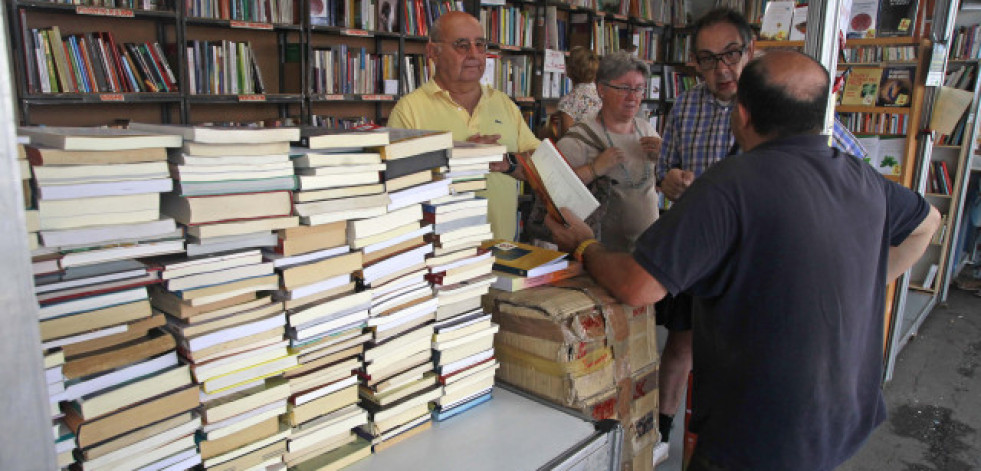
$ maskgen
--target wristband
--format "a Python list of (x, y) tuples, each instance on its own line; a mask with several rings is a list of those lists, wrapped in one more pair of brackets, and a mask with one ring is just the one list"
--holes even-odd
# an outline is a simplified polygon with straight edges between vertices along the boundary
[(505, 159), (509, 165), (507, 169), (502, 173), (509, 175), (515, 171), (517, 167), (517, 161), (513, 153), (505, 153)]
[(583, 256), (586, 249), (590, 246), (594, 244), (599, 243), (599, 241), (593, 238), (591, 238), (583, 241), (579, 244), (573, 253), (573, 256), (576, 261), (583, 262)]

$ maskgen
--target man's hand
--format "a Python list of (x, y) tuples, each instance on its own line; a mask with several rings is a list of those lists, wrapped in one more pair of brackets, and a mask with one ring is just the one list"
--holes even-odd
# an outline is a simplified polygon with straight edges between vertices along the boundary
[(646, 154), (647, 158), (652, 161), (656, 161), (658, 159), (661, 147), (662, 141), (661, 137), (651, 136), (640, 137), (640, 143), (642, 148)]
[(694, 180), (694, 173), (690, 171), (686, 171), (676, 168), (668, 171), (661, 183), (661, 190), (669, 200), (675, 201), (680, 198), (683, 193), (687, 190)]
[(485, 144), (497, 144), (501, 137), (502, 136), (498, 134), (486, 135), (482, 135), (478, 133), (467, 138), (467, 142), (471, 142)]
[[(489, 162), (489, 171), (494, 172), (505, 172), (510, 168), (510, 164), (507, 159), (506, 154), (501, 161), (493, 162)], [(518, 180), (524, 181), (526, 179), (521, 165), (517, 165), (514, 170), (509, 176)], [(516, 153), (525, 159), (529, 158), (532, 152), (530, 152)]]
[(615, 147), (610, 147), (596, 157), (591, 167), (595, 174), (594, 177), (598, 178), (609, 173), (612, 168), (623, 163), (625, 159), (625, 155), (622, 149)]
[(594, 237), (594, 234), (590, 227), (577, 217), (573, 212), (566, 208), (561, 208), (561, 213), (568, 223), (568, 226), (564, 224), (550, 215), (545, 220), (546, 225), (552, 234), (552, 240), (558, 247), (560, 251), (570, 253), (574, 251), (581, 242)]

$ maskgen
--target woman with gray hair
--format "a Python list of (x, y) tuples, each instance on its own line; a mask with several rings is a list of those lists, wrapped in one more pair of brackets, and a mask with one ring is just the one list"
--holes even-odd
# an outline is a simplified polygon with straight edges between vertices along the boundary
[[(661, 144), (660, 136), (647, 120), (637, 118), (642, 99), (646, 96), (649, 70), (646, 64), (625, 52), (618, 52), (603, 56), (597, 74), (597, 87), (603, 105), (597, 115), (574, 125), (556, 145), (582, 181), (586, 184), (601, 203), (600, 208), (587, 220), (599, 240), (611, 250), (632, 252), (637, 237), (658, 218), (654, 171)], [(550, 241), (550, 235), (544, 225), (545, 212), (541, 205), (536, 204), (529, 218), (528, 230), (530, 237)]]

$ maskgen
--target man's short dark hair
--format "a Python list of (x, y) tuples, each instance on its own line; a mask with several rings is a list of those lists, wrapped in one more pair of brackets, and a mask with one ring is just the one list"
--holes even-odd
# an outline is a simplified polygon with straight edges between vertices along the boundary
[(696, 21), (693, 36), (693, 40), (697, 48), (697, 41), (698, 35), (703, 29), (717, 24), (726, 23), (730, 24), (736, 28), (742, 40), (744, 45), (748, 45), (752, 40), (754, 36), (753, 30), (743, 14), (735, 10), (727, 8), (716, 8), (706, 13)]
[(760, 135), (778, 137), (785, 137), (794, 135), (819, 133), (823, 130), (825, 115), (827, 109), (830, 77), (826, 69), (820, 63), (814, 62), (824, 73), (821, 88), (813, 87), (803, 93), (792, 93), (785, 85), (771, 83), (767, 70), (767, 62), (761, 59), (752, 60), (744, 69), (739, 80), (737, 90), (737, 101), (748, 110), (755, 131)]

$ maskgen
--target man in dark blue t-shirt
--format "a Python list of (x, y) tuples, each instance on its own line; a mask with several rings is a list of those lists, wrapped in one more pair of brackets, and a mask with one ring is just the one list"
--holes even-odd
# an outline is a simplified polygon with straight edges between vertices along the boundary
[(557, 244), (581, 258), (590, 274), (621, 300), (632, 305), (650, 304), (668, 293), (689, 292), (695, 297), (693, 346), (695, 378), (691, 429), (699, 438), (689, 470), (830, 470), (851, 456), (886, 415), (881, 393), (884, 300), (886, 283), (905, 271), (923, 252), (939, 223), (939, 214), (920, 195), (885, 179), (863, 161), (828, 147), (828, 138), (819, 134), (828, 100), (829, 74), (820, 64), (798, 52), (774, 51), (748, 65), (739, 80), (731, 127), (744, 154), (724, 159), (697, 179), (673, 209), (642, 234), (633, 256), (606, 251), (570, 212), (570, 227), (548, 221)]

